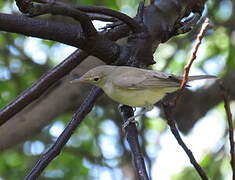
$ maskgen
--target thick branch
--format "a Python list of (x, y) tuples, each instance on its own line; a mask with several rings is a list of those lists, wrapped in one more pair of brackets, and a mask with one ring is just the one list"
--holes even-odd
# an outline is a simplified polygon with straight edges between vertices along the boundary
[[(68, 61), (69, 62), (64, 62), (50, 71), (49, 73), (44, 76), (30, 89), (24, 92), (22, 96), (21, 96), (9, 105), (0, 111), (0, 125), (7, 121), (7, 120), (23, 108), (34, 100), (38, 98), (43, 92), (55, 82), (66, 74), (72, 70), (73, 65), (73, 69), (78, 63), (76, 59), (76, 54), (75, 56), (71, 55), (70, 57), (73, 58)], [(115, 40), (121, 37), (125, 34), (126, 30), (122, 31), (122, 27), (119, 31), (110, 32), (106, 33), (108, 38)], [(83, 51), (79, 58), (81, 59), (85, 59), (88, 55), (84, 52)], [(102, 47), (98, 50), (101, 51), (103, 50)], [(112, 52), (110, 52), (110, 56), (112, 56)], [(68, 65), (69, 67), (70, 68), (66, 69)], [(45, 82), (43, 81), (46, 80)]]
[(88, 41), (83, 38), (81, 29), (77, 26), (66, 24), (58, 23), (46, 20), (29, 18), (24, 16), (20, 16), (4, 14), (0, 14), (0, 30), (11, 32), (19, 33), (24, 35), (42, 38), (59, 42), (67, 44), (84, 50), (88, 53), (97, 57), (105, 61), (110, 62), (115, 60), (115, 57), (117, 57), (119, 52), (119, 46), (115, 43), (106, 38), (101, 35), (94, 38)]
[(35, 16), (41, 15), (49, 13), (56, 15), (61, 15), (71, 17), (80, 22), (82, 28), (85, 35), (85, 38), (88, 38), (92, 36), (96, 36), (97, 34), (97, 32), (91, 20), (87, 14), (81, 11), (69, 6), (65, 6), (55, 3), (49, 3), (47, 4), (37, 4), (33, 6), (30, 12), (30, 16), (34, 17)]
[(78, 34), (82, 34), (82, 32), (79, 26), (55, 22), (43, 19), (30, 18), (22, 15), (23, 16), (17, 15), (13, 15), (0, 13), (0, 29), (1, 31), (12, 32), (34, 37), (51, 40), (59, 42), (76, 47), (77, 47), (84, 42), (84, 41), (79, 39)]

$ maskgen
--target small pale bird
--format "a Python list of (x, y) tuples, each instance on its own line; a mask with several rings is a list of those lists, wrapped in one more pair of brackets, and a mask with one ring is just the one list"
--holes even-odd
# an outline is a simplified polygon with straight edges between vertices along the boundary
[[(102, 65), (92, 69), (87, 72), (81, 77), (77, 79), (72, 80), (71, 83), (79, 82), (83, 82), (98, 86), (98, 87), (102, 88), (105, 93), (112, 99), (118, 103), (128, 105), (134, 107), (145, 107), (147, 111), (152, 109), (153, 105), (164, 97), (166, 93), (170, 93), (179, 89), (182, 80), (182, 76), (176, 76), (171, 74), (138, 68), (126, 66), (120, 66)], [(216, 78), (216, 76), (206, 75), (200, 75), (198, 76), (189, 76), (189, 81), (203, 79)]]

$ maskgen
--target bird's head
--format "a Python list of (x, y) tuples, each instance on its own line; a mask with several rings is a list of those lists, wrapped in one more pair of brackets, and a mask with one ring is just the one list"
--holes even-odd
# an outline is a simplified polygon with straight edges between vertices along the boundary
[(79, 78), (77, 78), (71, 81), (71, 83), (82, 82), (92, 84), (97, 86), (101, 86), (106, 82), (107, 78), (108, 75), (114, 70), (115, 66), (104, 65), (93, 68), (84, 74), (84, 75)]

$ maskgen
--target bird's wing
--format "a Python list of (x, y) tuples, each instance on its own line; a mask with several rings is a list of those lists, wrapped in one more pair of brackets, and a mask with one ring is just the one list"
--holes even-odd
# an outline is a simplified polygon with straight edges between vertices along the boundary
[(136, 71), (129, 71), (123, 72), (114, 77), (113, 81), (114, 85), (115, 85), (122, 88), (134, 89), (153, 88), (164, 88), (179, 87), (180, 83), (180, 82), (177, 78), (165, 73), (150, 71), (146, 70), (142, 70), (137, 73)]

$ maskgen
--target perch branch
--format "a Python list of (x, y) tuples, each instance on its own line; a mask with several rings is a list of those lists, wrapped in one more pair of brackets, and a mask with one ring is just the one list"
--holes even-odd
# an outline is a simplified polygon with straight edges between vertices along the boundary
[[(143, 156), (141, 152), (141, 150), (138, 139), (138, 134), (137, 129), (135, 123), (130, 123), (129, 125), (125, 127), (125, 129), (127, 140), (130, 146), (132, 154), (132, 158), (134, 161), (136, 172), (140, 180), (149, 180), (146, 169)], [(134, 113), (132, 108), (128, 106), (124, 105), (121, 105), (119, 109), (120, 109), (120, 113), (122, 114), (123, 121), (124, 123), (127, 122), (130, 117), (134, 116)]]
[[(142, 152), (139, 143), (138, 136), (138, 132), (135, 123), (129, 123), (129, 118), (134, 116), (134, 113), (132, 107), (125, 105), (120, 105), (119, 111), (121, 113), (124, 124), (128, 124), (125, 128), (126, 137), (130, 147), (131, 148), (132, 158), (133, 159), (136, 172), (138, 179), (143, 180), (149, 180)], [(141, 39), (140, 35), (134, 42), (134, 43), (130, 41), (129, 42), (132, 46), (129, 59), (126, 63), (126, 65), (130, 66), (139, 67), (141, 63), (140, 59), (139, 58), (139, 53), (146, 50), (147, 51), (149, 43), (151, 44), (152, 43), (146, 40), (148, 39)], [(143, 19), (144, 1), (141, 1), (139, 4), (137, 15), (138, 22), (143, 25)], [(147, 31), (144, 31), (144, 24), (141, 28), (143, 29), (142, 33), (146, 38), (149, 35)], [(139, 44), (143, 45), (143, 41), (145, 46), (141, 48)], [(148, 60), (149, 55), (147, 52), (147, 58)], [(150, 56), (151, 58), (152, 53), (151, 51)]]

